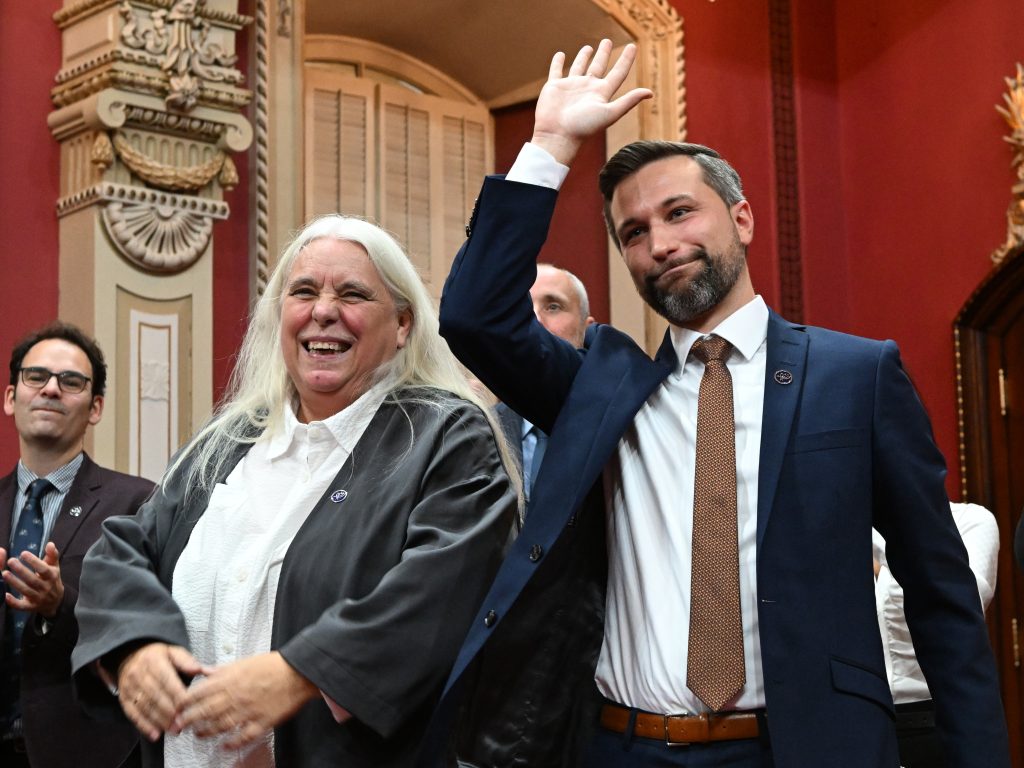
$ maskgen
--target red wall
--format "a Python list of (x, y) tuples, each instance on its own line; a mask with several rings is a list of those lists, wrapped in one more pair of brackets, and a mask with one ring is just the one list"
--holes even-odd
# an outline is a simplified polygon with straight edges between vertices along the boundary
[[(951, 469), (947, 488), (955, 499), (959, 494), (952, 323), (962, 304), (991, 267), (988, 255), (1005, 238), (1005, 214), (1013, 178), (1009, 165), (1011, 154), (1002, 138), (1009, 130), (994, 108), (1005, 91), (1004, 79), (1022, 57), (1019, 31), (1024, 25), (1024, 4), (1017, 0), (988, 0), (893, 3), (886, 0), (837, 1), (834, 29), (820, 33), (835, 39), (836, 101), (803, 99), (803, 123), (838, 121), (838, 127), (825, 131), (826, 142), (835, 136), (838, 195), (807, 196), (803, 216), (819, 247), (805, 254), (809, 320), (834, 321), (827, 305), (837, 296), (849, 318), (835, 317), (837, 324), (854, 333), (896, 340), (933, 420), (936, 437)], [(835, 260), (845, 262), (845, 270), (817, 266)], [(815, 30), (803, 24), (804, 39), (810, 40)], [(814, 147), (814, 136), (805, 136), (806, 145)], [(831, 177), (836, 163), (827, 165)]]
[[(570, 270), (582, 280), (587, 290), (591, 315), (599, 322), (610, 322), (610, 297), (607, 262), (607, 236), (601, 214), (602, 202), (597, 186), (597, 175), (605, 160), (605, 143), (602, 135), (584, 143), (573, 164), (573, 169), (562, 187), (548, 238), (538, 260)], [(495, 116), (495, 172), (504, 174), (509, 170), (523, 144), (532, 136), (533, 102), (496, 111)]]
[[(233, 190), (225, 193), (224, 198), (230, 207), (231, 214), (228, 220), (215, 224), (214, 231), (213, 291), (214, 297), (213, 359), (212, 372), (215, 402), (220, 398), (233, 369), (235, 357), (248, 322), (249, 302), (249, 253), (254, 244), (251, 207), (255, 194), (255, 181), (250, 172), (255, 151), (254, 145), (248, 152), (231, 155), (239, 174), (239, 185)], [(236, 36), (236, 49), (239, 69), (249, 77), (253, 34), (244, 32)], [(240, 0), (238, 12), (254, 16), (255, 0)], [(251, 91), (256, 86), (250, 81), (246, 85)], [(251, 108), (247, 117), (254, 122)]]
[[(0, 255), (4, 276), (0, 283), (0, 353), (4, 366), (4, 383), (11, 348), (24, 333), (55, 318), (58, 306), (58, 236), (55, 203), (59, 193), (59, 150), (46, 125), (47, 115), (53, 110), (48, 95), (61, 61), (60, 35), (50, 16), (62, 6), (59, 0), (4, 3), (0, 18), (0, 140)], [(6, 474), (18, 457), (17, 438), (11, 419), (3, 415), (0, 430), (0, 474)]]
[(670, 0), (682, 18), (684, 35), (687, 132), (686, 140), (707, 145), (719, 151), (741, 174), (754, 216), (755, 236), (748, 253), (750, 269), (755, 288), (769, 304), (778, 304), (779, 288), (774, 169), (775, 162), (771, 140), (772, 131), (769, 21), (767, 3), (763, 0), (730, 0), (713, 3), (698, 3)]

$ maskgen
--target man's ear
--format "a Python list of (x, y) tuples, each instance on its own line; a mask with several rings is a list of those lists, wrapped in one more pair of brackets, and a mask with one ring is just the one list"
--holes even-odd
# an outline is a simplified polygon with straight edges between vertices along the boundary
[(104, 402), (103, 396), (94, 396), (90, 407), (89, 420), (89, 425), (96, 425), (101, 420)]
[(14, 414), (15, 385), (8, 385), (5, 390), (4, 397), (4, 411), (6, 415), (11, 416)]
[(744, 245), (749, 245), (753, 237), (754, 227), (754, 223), (752, 211), (748, 201), (743, 200), (733, 205), (730, 211), (739, 240)]

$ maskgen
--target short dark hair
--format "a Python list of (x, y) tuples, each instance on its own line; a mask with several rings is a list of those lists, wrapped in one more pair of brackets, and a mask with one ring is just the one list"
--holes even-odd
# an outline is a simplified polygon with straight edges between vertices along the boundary
[(23, 360), (29, 351), (38, 343), (51, 339), (59, 339), (70, 343), (80, 348), (87, 356), (91, 364), (92, 396), (101, 396), (105, 393), (106, 375), (106, 365), (103, 354), (96, 341), (75, 325), (57, 320), (24, 336), (14, 347), (10, 359), (10, 384), (16, 386)]
[(616, 246), (620, 246), (611, 216), (610, 205), (615, 190), (624, 180), (649, 163), (668, 157), (679, 155), (690, 157), (701, 167), (704, 182), (716, 192), (729, 208), (745, 199), (740, 177), (733, 167), (716, 151), (704, 145), (681, 142), (642, 140), (627, 144), (608, 160), (599, 174), (599, 187), (604, 200), (604, 215), (607, 228)]

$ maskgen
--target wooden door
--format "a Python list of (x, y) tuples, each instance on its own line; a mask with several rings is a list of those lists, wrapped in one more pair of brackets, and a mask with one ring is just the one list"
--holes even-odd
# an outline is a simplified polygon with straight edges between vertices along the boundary
[(1024, 573), (1013, 559), (1014, 530), (1024, 508), (1024, 248), (1011, 253), (990, 273), (967, 302), (955, 322), (959, 403), (961, 422), (961, 483), (963, 500), (983, 504), (994, 513), (1000, 530), (1000, 552), (996, 594), (988, 612), (990, 635), (999, 668), (1003, 699), (1009, 727), (1013, 765), (1024, 765), (1024, 648)]

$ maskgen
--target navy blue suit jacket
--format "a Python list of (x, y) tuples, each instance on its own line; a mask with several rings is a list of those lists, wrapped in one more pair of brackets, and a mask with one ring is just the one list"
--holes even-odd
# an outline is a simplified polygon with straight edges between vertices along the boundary
[[(907, 618), (921, 665), (930, 685), (951, 765), (991, 768), (1009, 765), (1006, 730), (995, 668), (974, 579), (944, 491), (945, 466), (923, 407), (901, 366), (896, 345), (790, 323), (774, 314), (770, 316), (758, 490), (757, 560), (760, 636), (768, 722), (775, 763), (786, 766), (898, 766), (891, 696), (887, 685), (873, 598), (871, 527), (884, 534), (891, 570), (905, 589)], [(608, 326), (591, 327), (582, 351), (548, 333), (534, 318), (529, 291), (556, 197), (555, 191), (492, 177), (485, 181), (471, 225), (471, 235), (454, 262), (441, 303), (441, 331), (459, 358), (504, 402), (549, 433), (548, 458), (538, 476), (527, 522), (496, 578), (465, 641), (436, 720), (442, 729), (452, 715), (466, 668), (503, 633), (513, 633), (530, 608), (516, 603), (587, 508), (585, 503), (637, 411), (678, 362), (668, 336), (653, 362), (630, 338)]]

